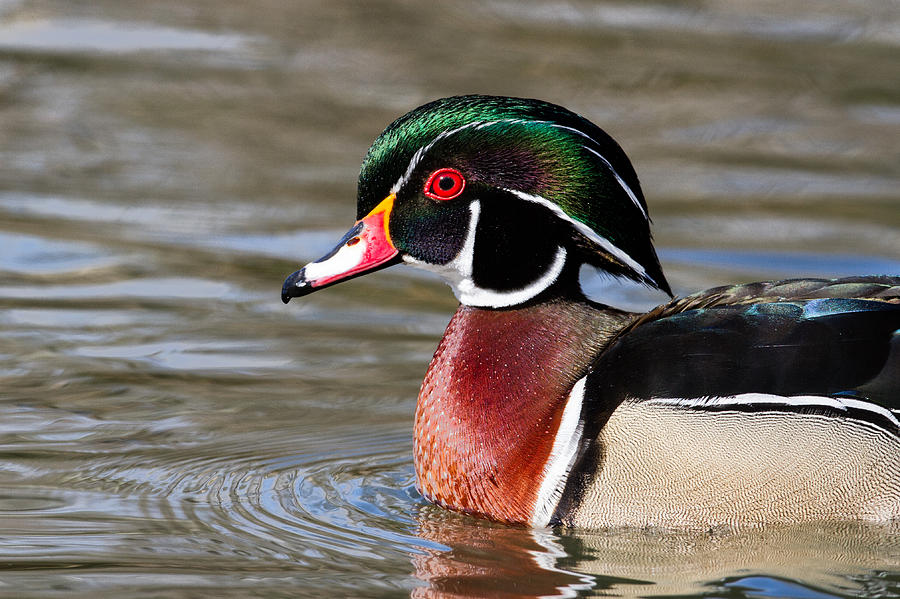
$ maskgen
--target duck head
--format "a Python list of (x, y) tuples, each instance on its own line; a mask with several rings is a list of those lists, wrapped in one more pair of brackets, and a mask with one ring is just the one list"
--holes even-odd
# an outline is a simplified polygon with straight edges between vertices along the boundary
[(403, 262), (438, 272), (448, 281), (461, 303), (480, 308), (508, 308), (578, 289), (578, 271), (586, 263), (608, 274), (671, 293), (652, 245), (648, 213), (635, 171), (619, 145), (599, 127), (562, 107), (537, 100), (483, 96), (461, 96), (438, 100), (417, 108), (389, 125), (370, 147), (359, 173), (357, 221), (332, 251), (286, 278), (281, 295), (284, 302), (350, 278)]

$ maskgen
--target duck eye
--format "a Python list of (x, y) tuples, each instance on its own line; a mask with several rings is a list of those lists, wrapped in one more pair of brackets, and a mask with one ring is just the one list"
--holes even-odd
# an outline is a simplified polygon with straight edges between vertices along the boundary
[(424, 189), (425, 195), (430, 198), (443, 201), (455, 198), (461, 194), (465, 186), (465, 179), (462, 174), (458, 170), (451, 168), (441, 168), (432, 173), (426, 182)]

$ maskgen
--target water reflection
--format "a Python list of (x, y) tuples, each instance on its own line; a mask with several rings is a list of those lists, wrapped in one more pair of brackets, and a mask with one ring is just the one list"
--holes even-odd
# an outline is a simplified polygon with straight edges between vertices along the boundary
[(571, 559), (559, 543), (559, 538), (548, 531), (536, 530), (494, 524), (453, 515), (435, 508), (425, 508), (419, 516), (417, 532), (422, 539), (440, 544), (443, 548), (425, 548), (423, 553), (413, 557), (415, 576), (426, 585), (413, 590), (412, 597), (433, 598), (490, 596), (508, 598), (547, 597), (575, 597), (577, 591), (591, 589), (597, 585), (596, 577), (567, 570), (560, 564)]
[(653, 597), (734, 595), (753, 597), (796, 597), (801, 598), (895, 596), (900, 590), (898, 577), (884, 574), (900, 566), (900, 524), (886, 526), (843, 523), (742, 530), (713, 530), (701, 533), (666, 530), (551, 531), (492, 525), (430, 508), (421, 510), (417, 531), (420, 537), (446, 547), (428, 549), (413, 558), (416, 577), (426, 584), (412, 593), (417, 597), (477, 597), (486, 594), (501, 597), (572, 597), (589, 588), (593, 594)]

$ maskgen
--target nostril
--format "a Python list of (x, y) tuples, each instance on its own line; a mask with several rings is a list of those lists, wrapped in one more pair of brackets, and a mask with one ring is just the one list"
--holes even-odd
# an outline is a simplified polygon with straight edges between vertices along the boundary
[(354, 237), (347, 241), (346, 245), (347, 247), (351, 247), (359, 243), (361, 239), (357, 236), (358, 237)]

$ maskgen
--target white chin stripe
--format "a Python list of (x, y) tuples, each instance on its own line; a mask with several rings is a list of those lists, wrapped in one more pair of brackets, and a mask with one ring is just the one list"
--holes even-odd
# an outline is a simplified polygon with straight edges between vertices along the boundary
[(586, 377), (582, 377), (573, 387), (568, 397), (549, 457), (544, 469), (544, 474), (538, 494), (531, 522), (533, 526), (548, 526), (562, 496), (569, 474), (577, 455), (583, 432), (583, 425), (581, 415)]
[(564, 247), (558, 247), (553, 263), (537, 280), (519, 289), (508, 291), (496, 291), (476, 286), (472, 278), (465, 278), (460, 281), (454, 290), (461, 303), (476, 307), (503, 308), (523, 303), (533, 298), (548, 288), (557, 280), (565, 265), (567, 253)]
[(478, 287), (472, 278), (475, 240), (480, 210), (480, 201), (474, 200), (470, 205), (470, 220), (463, 246), (458, 255), (445, 265), (437, 265), (424, 262), (408, 256), (404, 256), (404, 261), (437, 273), (446, 280), (461, 303), (469, 306), (488, 308), (503, 308), (523, 303), (533, 298), (551, 286), (559, 277), (565, 266), (567, 254), (565, 248), (558, 246), (553, 262), (543, 274), (531, 283), (521, 288), (507, 291), (498, 291)]

